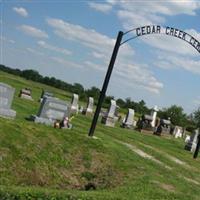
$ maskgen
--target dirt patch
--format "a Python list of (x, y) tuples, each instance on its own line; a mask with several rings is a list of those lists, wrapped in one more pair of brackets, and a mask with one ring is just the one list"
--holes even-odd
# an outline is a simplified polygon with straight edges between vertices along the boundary
[(193, 183), (197, 185), (200, 185), (200, 183), (193, 179), (182, 176), (181, 178), (183, 178), (187, 181), (191, 183)]
[(157, 185), (155, 186), (158, 186), (163, 189), (170, 192), (175, 192), (176, 191), (174, 186), (169, 184), (163, 183), (160, 182), (156, 180), (152, 180), (151, 182), (155, 184)]
[(176, 191), (174, 186), (169, 184), (161, 183), (158, 185), (163, 189), (170, 192), (175, 192)]
[(162, 153), (162, 155), (163, 155), (170, 160), (178, 164), (186, 167), (187, 168), (191, 168), (188, 164), (183, 161), (182, 161), (179, 159), (175, 157), (170, 155), (167, 153), (160, 150), (149, 145), (148, 145), (141, 143), (139, 143), (146, 147), (151, 149), (157, 152)]
[(140, 149), (135, 146), (124, 142), (118, 141), (116, 141), (126, 146), (140, 156), (144, 158), (146, 158), (153, 161), (158, 164), (166, 168), (167, 169), (171, 170), (172, 168), (162, 162), (158, 160), (152, 156), (146, 153)]

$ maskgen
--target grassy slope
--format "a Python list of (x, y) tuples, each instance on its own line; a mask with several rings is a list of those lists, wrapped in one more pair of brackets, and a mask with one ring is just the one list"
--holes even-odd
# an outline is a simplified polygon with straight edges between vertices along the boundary
[[(181, 139), (166, 138), (145, 134), (141, 134), (135, 131), (122, 129), (118, 125), (114, 128), (105, 127), (99, 123), (95, 134), (98, 139), (92, 139), (87, 137), (87, 133), (91, 123), (91, 117), (87, 117), (79, 115), (72, 120), (74, 128), (71, 130), (60, 130), (26, 121), (25, 118), (32, 114), (36, 114), (39, 107), (38, 99), (39, 99), (42, 87), (51, 91), (58, 97), (70, 102), (71, 94), (51, 87), (25, 80), (21, 78), (0, 72), (0, 82), (4, 82), (9, 84), (16, 88), (15, 96), (12, 108), (17, 111), (17, 118), (14, 120), (0, 119), (0, 185), (3, 190), (16, 191), (32, 190), (31, 192), (48, 190), (49, 193), (67, 194), (71, 193), (77, 196), (92, 197), (102, 199), (139, 199), (199, 199), (200, 191), (199, 193), (200, 166), (199, 159), (193, 161), (192, 156), (189, 152), (183, 150), (184, 144)], [(141, 157), (119, 142), (122, 141), (134, 145), (172, 168), (172, 171), (150, 160)], [(34, 102), (18, 98), (17, 96), (20, 89), (26, 87), (32, 87)], [(87, 192), (81, 191), (88, 182), (92, 182), (96, 184), (98, 190)], [(168, 154), (173, 156), (185, 162), (190, 167), (178, 164), (168, 158)], [(183, 176), (190, 180), (184, 180)], [(195, 181), (198, 183), (191, 182), (191, 180)]]

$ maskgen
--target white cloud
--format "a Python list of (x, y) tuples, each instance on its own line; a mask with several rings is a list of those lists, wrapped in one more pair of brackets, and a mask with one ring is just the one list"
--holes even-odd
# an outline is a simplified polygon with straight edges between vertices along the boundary
[(42, 56), (43, 55), (45, 55), (41, 52), (39, 52), (39, 51), (28, 47), (28, 48), (25, 49), (31, 53)]
[(199, 74), (200, 76), (200, 60), (195, 59), (187, 56), (184, 56), (176, 55), (164, 52), (159, 52), (158, 55), (158, 60), (155, 64), (155, 66), (166, 69), (172, 69), (176, 68), (183, 69), (190, 72), (195, 74)]
[(10, 38), (8, 41), (13, 44), (17, 43), (13, 40), (10, 40)]
[(200, 97), (198, 96), (194, 101), (193, 99), (193, 104), (197, 105), (195, 106), (200, 106)]
[(97, 64), (92, 62), (88, 60), (87, 60), (85, 61), (84, 62), (84, 66), (87, 67), (92, 68), (99, 71), (104, 71), (107, 69), (103, 68), (105, 66), (103, 65)]
[(83, 68), (83, 66), (74, 62), (67, 60), (64, 59), (60, 57), (50, 57), (50, 59), (51, 59), (55, 62), (65, 67), (69, 67), (70, 69), (70, 67), (75, 68)]
[(15, 43), (15, 41), (11, 39), (9, 39), (3, 36), (0, 36), (1, 43), (3, 41), (13, 44)]
[(88, 2), (88, 5), (92, 8), (96, 10), (104, 13), (108, 13), (112, 8), (113, 7), (109, 4), (102, 3)]
[[(47, 19), (47, 23), (54, 29), (55, 34), (66, 40), (69, 40), (77, 42), (82, 45), (88, 47), (92, 50), (94, 58), (95, 56), (99, 60), (101, 56), (103, 61), (109, 60), (116, 40), (105, 35), (99, 33), (94, 30), (88, 29), (78, 25), (71, 24), (62, 20), (58, 19)], [(115, 68), (116, 72), (116, 75), (120, 78), (126, 79), (126, 83), (128, 80), (132, 84), (138, 85), (138, 86), (151, 92), (158, 93), (163, 88), (163, 84), (158, 81), (154, 76), (152, 72), (149, 70), (148, 66), (139, 64), (133, 64), (134, 49), (128, 44), (125, 44), (120, 47), (120, 51), (117, 60)], [(107, 66), (105, 65), (97, 64), (88, 60), (84, 61), (84, 66), (96, 69), (103, 71)]]
[[(97, 52), (105, 54), (106, 56), (111, 55), (115, 42), (115, 39), (109, 37), (105, 35), (99, 33), (92, 29), (87, 29), (81, 26), (72, 24), (69, 23), (59, 19), (47, 19), (47, 23), (54, 29), (55, 34), (67, 40), (70, 40), (78, 42), (85, 46), (89, 47)], [(123, 49), (122, 54), (129, 55), (133, 55), (134, 51), (132, 47), (131, 47), (127, 44), (126, 44), (122, 46)]]
[(160, 1), (142, 1), (134, 0), (130, 1), (118, 0), (109, 0), (107, 2), (111, 4), (109, 5), (116, 6), (117, 6), (118, 12), (117, 10), (117, 14), (123, 25), (125, 29), (129, 29), (133, 28), (137, 26), (142, 26), (144, 25), (160, 23), (161, 24), (165, 22), (165, 16), (171, 16), (183, 14), (188, 15), (196, 15), (196, 11), (200, 8), (200, 2), (195, 0), (186, 1), (184, 0), (174, 1), (176, 0)]
[(60, 53), (67, 55), (71, 55), (72, 53), (72, 52), (66, 49), (60, 48), (49, 44), (44, 41), (38, 41), (38, 43), (37, 41), (38, 45), (46, 49), (47, 49)]
[(48, 34), (46, 32), (32, 26), (26, 25), (22, 25), (18, 28), (26, 34), (33, 37), (40, 38), (48, 38)]
[(13, 10), (18, 14), (24, 17), (28, 17), (28, 13), (26, 9), (22, 7), (13, 7)]
[[(163, 35), (150, 35), (142, 36), (141, 39), (143, 42), (153, 47), (173, 53), (177, 54), (182, 55), (198, 56), (199, 54), (196, 49), (186, 42), (182, 40), (172, 36), (165, 35), (161, 34)], [(186, 33), (190, 33), (189, 31)]]

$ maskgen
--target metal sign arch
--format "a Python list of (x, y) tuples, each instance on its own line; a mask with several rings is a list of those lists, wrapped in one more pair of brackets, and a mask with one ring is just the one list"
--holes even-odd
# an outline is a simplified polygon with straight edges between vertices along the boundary
[[(164, 34), (169, 36), (173, 36), (177, 38), (181, 39), (188, 43), (200, 53), (200, 42), (191, 35), (179, 29), (167, 26), (153, 25), (146, 25), (148, 26), (143, 26), (132, 29), (124, 33), (121, 31), (118, 32), (117, 40), (116, 41), (113, 51), (110, 61), (107, 71), (102, 88), (98, 101), (98, 103), (96, 109), (88, 135), (93, 136), (101, 109), (105, 96), (108, 85), (112, 72), (114, 65), (120, 46), (136, 38), (144, 35), (157, 34)], [(129, 38), (124, 41), (122, 41), (123, 37), (124, 36), (131, 32), (135, 32), (134, 31), (136, 32), (136, 36), (133, 36)], [(200, 147), (200, 142), (199, 145)]]
[(147, 26), (143, 26), (132, 29), (124, 33), (123, 32), (123, 37), (129, 33), (134, 33), (135, 31), (135, 36), (133, 36), (121, 42), (120, 46), (138, 37), (144, 36), (145, 35), (160, 34), (168, 36), (171, 36), (182, 40), (188, 43), (200, 53), (200, 43), (195, 37), (188, 33), (177, 28), (167, 26), (153, 25), (145, 25)]

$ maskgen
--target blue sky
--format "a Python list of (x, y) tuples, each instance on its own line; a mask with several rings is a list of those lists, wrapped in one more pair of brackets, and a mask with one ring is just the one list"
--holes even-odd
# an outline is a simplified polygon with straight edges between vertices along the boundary
[[(72, 83), (78, 82), (87, 88), (94, 86), (101, 88), (118, 31), (124, 31), (141, 26), (152, 24), (175, 27), (187, 32), (200, 41), (200, 1), (169, 0), (165, 1), (138, 1), (133, 0), (129, 1), (114, 0), (96, 1), (81, 1), (29, 0), (19, 1), (1, 0), (1, 39), (0, 37), (1, 50), (0, 63), (16, 68), (25, 69), (29, 68), (37, 70), (43, 75), (54, 76), (67, 82)], [(149, 107), (156, 105), (160, 108), (167, 107), (173, 104), (181, 105), (189, 113), (198, 107), (200, 102), (200, 95), (199, 91), (200, 83), (200, 54), (191, 46), (182, 40), (164, 35), (148, 35), (133, 40), (121, 46), (108, 89), (107, 94), (120, 98), (130, 97), (137, 102), (143, 98)]]

